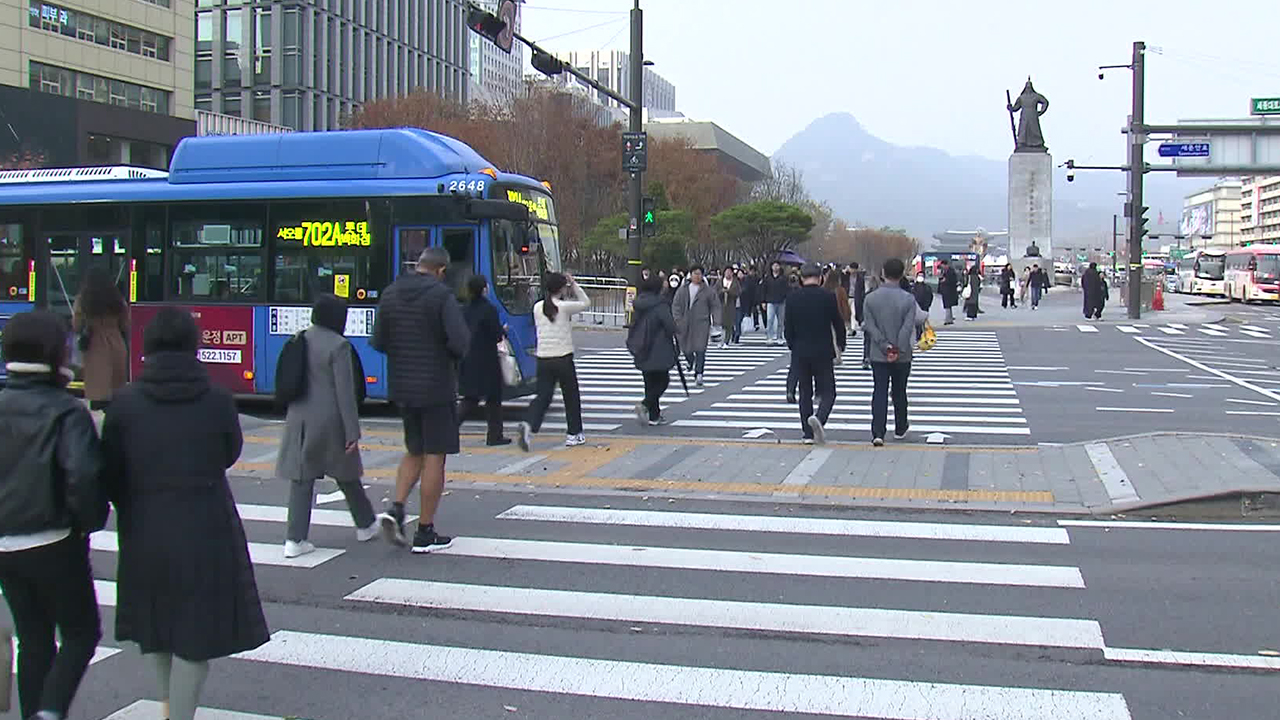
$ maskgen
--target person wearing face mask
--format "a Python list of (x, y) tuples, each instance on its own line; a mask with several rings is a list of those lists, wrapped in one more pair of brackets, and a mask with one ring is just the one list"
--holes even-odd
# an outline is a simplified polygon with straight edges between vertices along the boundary
[(682, 285), (683, 279), (678, 273), (673, 273), (667, 278), (666, 285), (662, 292), (661, 298), (666, 302), (668, 306), (672, 306), (676, 294)]
[(917, 273), (914, 284), (911, 289), (911, 291), (921, 309), (927, 313), (930, 311), (934, 298), (934, 292), (925, 281), (925, 277), (923, 273)]

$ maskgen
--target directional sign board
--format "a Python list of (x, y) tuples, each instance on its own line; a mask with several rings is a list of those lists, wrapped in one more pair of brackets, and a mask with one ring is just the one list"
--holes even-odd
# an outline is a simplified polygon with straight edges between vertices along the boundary
[(1210, 143), (1206, 141), (1176, 141), (1163, 143), (1158, 147), (1159, 157), (1182, 158), (1206, 158), (1210, 156)]
[(1251, 101), (1251, 115), (1280, 115), (1280, 98), (1253, 98)]
[(644, 172), (647, 168), (647, 132), (624, 132), (622, 136), (623, 144), (623, 170), (631, 173)]

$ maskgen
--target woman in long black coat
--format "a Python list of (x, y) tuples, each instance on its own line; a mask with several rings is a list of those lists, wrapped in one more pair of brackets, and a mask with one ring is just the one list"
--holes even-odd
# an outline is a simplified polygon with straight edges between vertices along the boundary
[(487, 425), (487, 446), (499, 446), (510, 444), (511, 440), (503, 435), (502, 402), (504, 385), (497, 346), (505, 337), (505, 330), (500, 321), (496, 307), (488, 299), (488, 281), (483, 275), (474, 275), (467, 281), (470, 301), (464, 310), (464, 315), (471, 333), (471, 346), (462, 363), (459, 385), (462, 399), (458, 412), (459, 423), (463, 422), (484, 400)]
[(139, 379), (116, 394), (103, 424), (104, 481), (118, 514), (119, 551), (117, 573), (116, 639), (136, 642), (160, 672), (162, 698), (170, 705), (163, 716), (172, 720), (192, 720), (210, 660), (258, 648), (269, 640), (246, 540), (226, 473), (239, 457), (243, 443), (236, 407), (229, 393), (211, 386), (204, 366), (197, 359), (199, 331), (190, 313), (176, 308), (163, 308), (143, 333), (144, 368)]
[(970, 268), (966, 278), (966, 285), (971, 294), (964, 300), (964, 304), (966, 315), (966, 319), (970, 321), (975, 320), (980, 312), (979, 301), (982, 283), (981, 274), (977, 263)]

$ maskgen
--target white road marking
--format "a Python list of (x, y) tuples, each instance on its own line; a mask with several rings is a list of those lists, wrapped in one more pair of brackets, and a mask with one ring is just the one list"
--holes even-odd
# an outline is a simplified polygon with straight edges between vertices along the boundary
[[(93, 655), (90, 660), (90, 665), (95, 664), (110, 658), (121, 652), (121, 649), (101, 645), (96, 647)], [(11, 656), (13, 660), (10, 671), (11, 674), (16, 673), (16, 663), (18, 648), (18, 640), (16, 635), (11, 637)], [(10, 691), (16, 695), (16, 687)]]
[(1077, 567), (1030, 565), (811, 555), (541, 541), (461, 537), (437, 554), (503, 559), (641, 567), (808, 576), (1037, 587), (1084, 588), (1084, 580)]
[(808, 485), (814, 475), (833, 454), (834, 450), (827, 448), (816, 448), (808, 453), (787, 476), (783, 481), (782, 486), (803, 486)]
[(1144, 413), (1171, 413), (1176, 412), (1172, 409), (1156, 408), (1138, 408), (1116, 407), (1096, 407), (1095, 410), (1102, 412), (1121, 412)]
[(1218, 324), (1204, 324), (1203, 327), (1225, 333), (1230, 331), (1228, 328), (1222, 325)]
[(1200, 333), (1211, 336), (1221, 337), (1225, 337), (1228, 333), (1206, 327), (1202, 327), (1197, 329)]
[(1175, 368), (1123, 368), (1126, 370), (1136, 372), (1150, 373), (1154, 372), (1175, 373), (1184, 373), (1185, 369)]
[(1243, 404), (1265, 406), (1274, 406), (1278, 403), (1252, 400), (1232, 398), (1227, 398), (1224, 402)]
[(1236, 532), (1280, 532), (1280, 524), (1244, 524), (1208, 523), (1186, 522), (1094, 520), (1059, 519), (1057, 524), (1063, 527), (1103, 528), (1134, 530), (1186, 530)]
[(1007, 370), (1032, 371), (1056, 371), (1067, 370), (1070, 368), (1063, 366), (1008, 366)]
[[(732, 401), (771, 401), (782, 402), (785, 398), (785, 392), (764, 393), (757, 391), (753, 393), (742, 393), (730, 395), (728, 399)], [(914, 395), (908, 387), (908, 395), (912, 403), (958, 403), (959, 399), (952, 397), (941, 397), (929, 390), (922, 390)], [(962, 402), (967, 405), (1018, 405), (1019, 401), (1016, 397), (965, 397)], [(838, 395), (837, 403), (845, 405), (852, 404), (866, 405), (870, 403), (871, 394), (869, 390), (860, 390), (856, 392), (845, 392)]]
[(1184, 330), (1189, 328), (1187, 325), (1179, 323), (1168, 323), (1168, 327), (1180, 329)]
[(1107, 374), (1130, 375), (1139, 375), (1139, 376), (1147, 374), (1146, 372), (1129, 370), (1094, 370), (1095, 373)]
[(529, 467), (547, 459), (548, 456), (544, 454), (535, 454), (523, 459), (509, 464), (499, 469), (496, 474), (501, 475), (511, 475), (516, 474)]
[(1143, 338), (1138, 338), (1139, 342), (1149, 347), (1176, 359), (1180, 360), (1198, 369), (1256, 392), (1280, 403), (1280, 395), (1274, 392), (1261, 387), (1247, 380), (1239, 378), (1224, 371), (1217, 369), (1168, 349), (1162, 347)]
[(424, 608), (629, 622), (739, 629), (753, 631), (983, 643), (1048, 647), (1102, 649), (1105, 645), (1100, 624), (1094, 620), (991, 615), (868, 608), (750, 602), (490, 586), (385, 578), (379, 579), (347, 596), (346, 600)]
[(1260, 326), (1252, 325), (1242, 325), (1239, 327), (1243, 330), (1256, 332), (1261, 333), (1269, 333), (1270, 331), (1268, 328)]
[[(955, 434), (1031, 435), (1029, 428), (1013, 427), (975, 427), (971, 426), (931, 424), (927, 425), (912, 426), (911, 431), (919, 433), (941, 432)], [(759, 427), (762, 423), (748, 419), (736, 420), (727, 419), (714, 421), (689, 419), (672, 422), (672, 426), (699, 428), (718, 428), (725, 427), (739, 429), (750, 429)], [(825, 426), (827, 431), (868, 431), (866, 424), (840, 423), (829, 423)], [(789, 422), (785, 427), (792, 427)]]
[(1132, 326), (1122, 325), (1117, 325), (1116, 328), (1123, 333), (1130, 334), (1140, 334), (1141, 330), (1137, 328)]
[(1192, 398), (1195, 396), (1191, 394), (1160, 392), (1154, 391), (1150, 394), (1157, 396), (1169, 397), (1182, 398)]
[[(799, 415), (792, 407), (789, 411), (758, 411), (728, 410), (716, 409), (696, 411), (692, 414), (696, 417), (713, 417), (748, 418), (766, 420), (781, 420), (796, 421)], [(913, 408), (909, 412), (909, 421), (926, 421), (1025, 424), (1026, 420), (1022, 418), (966, 415), (962, 414), (928, 415), (920, 412)], [(871, 421), (870, 410), (860, 413), (846, 413), (832, 412), (831, 419), (838, 421)]]
[[(795, 405), (782, 402), (770, 402), (762, 400), (761, 402), (733, 402), (715, 403), (714, 408), (730, 409), (734, 408), (746, 410), (786, 410), (791, 411), (790, 417), (798, 417)], [(912, 405), (909, 412), (962, 414), (973, 410), (965, 406), (947, 405), (928, 406), (923, 405)], [(1022, 414), (1022, 409), (1015, 407), (999, 407), (984, 407), (980, 410), (984, 413), (997, 414)], [(1064, 385), (1082, 385), (1086, 383), (1060, 383)], [(840, 401), (842, 398), (838, 398), (836, 408), (841, 409)], [(1035, 385), (1035, 383), (1017, 383), (1021, 385)], [(853, 405), (848, 405), (849, 408), (857, 408)]]
[(752, 671), (592, 659), (442, 646), (288, 631), (280, 631), (264, 647), (236, 656), (241, 659), (378, 676), (497, 687), (530, 691), (745, 710), (903, 720), (1057, 720), (1064, 717), (1087, 717), (1093, 720), (1132, 720), (1123, 694), (970, 685)]
[(1262, 339), (1270, 339), (1270, 336), (1264, 333), (1254, 331), (1246, 330), (1242, 330), (1241, 333), (1255, 338)]
[(1158, 327), (1157, 329), (1161, 332), (1168, 335), (1180, 335), (1184, 334), (1184, 332), (1175, 328), (1169, 327)]
[(1250, 411), (1229, 411), (1225, 411), (1225, 414), (1239, 416), (1261, 416), (1280, 417), (1280, 412)]
[[(312, 553), (296, 558), (284, 558), (283, 541), (279, 544), (248, 543), (251, 562), (256, 565), (308, 568), (313, 568), (343, 554), (346, 550), (318, 548)], [(90, 546), (92, 550), (107, 552), (118, 552), (118, 535), (115, 531), (101, 530), (90, 535)]]
[(1115, 662), (1186, 666), (1231, 668), (1280, 671), (1280, 657), (1175, 651), (1171, 650), (1116, 648), (1106, 647), (1103, 651), (1104, 659)]
[(1076, 325), (1078, 330), (1083, 333), (1097, 333), (1100, 331), (1097, 327), (1090, 325)]
[[(108, 716), (102, 720), (154, 720), (161, 717), (162, 706), (158, 702), (149, 700), (140, 700)], [(261, 715), (216, 709), (200, 708), (195, 713), (195, 720), (280, 720), (281, 715)]]
[(531, 505), (517, 505), (497, 515), (497, 519), (568, 523), (709, 530), (840, 536), (1050, 544), (1069, 544), (1070, 540), (1066, 532), (1053, 528), (999, 525), (855, 520), (787, 516), (747, 515), (590, 508)]
[(1103, 387), (1085, 387), (1086, 390), (1102, 392), (1115, 393), (1123, 393), (1123, 390), (1119, 389), (1115, 389)]
[[(248, 521), (271, 522), (283, 523), (287, 521), (288, 511), (286, 507), (270, 505), (238, 504), (236, 506), (242, 520)], [(312, 509), (311, 524), (330, 527), (354, 528), (354, 524), (351, 515), (348, 511), (321, 509)], [(417, 517), (406, 517), (406, 522), (411, 522)]]
[(1085, 445), (1085, 449), (1111, 501), (1116, 502), (1138, 500), (1139, 496), (1122, 468), (1108, 446), (1104, 443), (1092, 443)]

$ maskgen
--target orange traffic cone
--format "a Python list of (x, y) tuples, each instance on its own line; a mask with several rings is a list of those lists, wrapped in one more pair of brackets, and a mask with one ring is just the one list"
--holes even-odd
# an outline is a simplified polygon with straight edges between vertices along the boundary
[(1165, 309), (1162, 288), (1158, 281), (1155, 286), (1152, 305), (1152, 309), (1156, 311), (1161, 311)]

